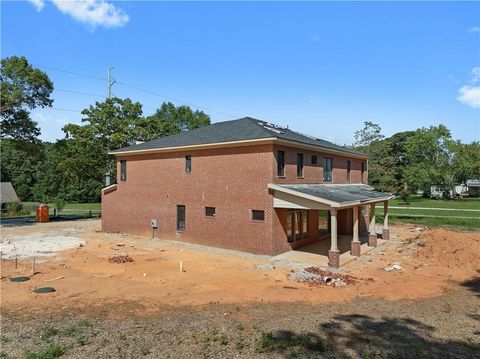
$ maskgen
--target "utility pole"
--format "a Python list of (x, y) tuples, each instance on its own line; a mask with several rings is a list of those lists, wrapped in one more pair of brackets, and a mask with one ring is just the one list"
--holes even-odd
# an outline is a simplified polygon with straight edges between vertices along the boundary
[(111, 70), (115, 69), (113, 67), (109, 67), (111, 68), (108, 68), (108, 89), (107, 94), (108, 92), (108, 97), (110, 100), (111, 96), (111, 88), (116, 82), (116, 81), (111, 75)]

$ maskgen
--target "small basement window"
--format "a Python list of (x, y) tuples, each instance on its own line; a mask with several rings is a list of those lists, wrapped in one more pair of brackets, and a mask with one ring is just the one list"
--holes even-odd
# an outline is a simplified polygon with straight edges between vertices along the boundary
[(185, 158), (185, 171), (186, 173), (190, 173), (191, 171), (191, 155), (186, 155)]
[(126, 171), (126, 160), (121, 160), (120, 163), (120, 181), (126, 181), (127, 176)]
[(264, 221), (265, 217), (265, 215), (264, 210), (252, 210), (252, 220)]
[(215, 217), (216, 213), (216, 208), (214, 207), (205, 207), (205, 216), (210, 217)]
[(186, 209), (185, 205), (177, 205), (177, 231), (183, 231), (185, 230), (186, 218)]

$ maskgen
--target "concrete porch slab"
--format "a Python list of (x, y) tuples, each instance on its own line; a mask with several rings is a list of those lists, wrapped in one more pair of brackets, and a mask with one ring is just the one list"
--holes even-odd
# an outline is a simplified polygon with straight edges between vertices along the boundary
[[(289, 251), (273, 257), (276, 260), (284, 260), (314, 266), (319, 266), (328, 267), (328, 252), (330, 248), (330, 238), (325, 238), (316, 242), (298, 249)], [(351, 255), (350, 252), (352, 236), (338, 236), (338, 247), (340, 251), (340, 267), (351, 261), (356, 259), (357, 257)], [(376, 248), (374, 247), (368, 247), (368, 237), (360, 237), (361, 245), (361, 253), (362, 255)], [(378, 238), (377, 242), (379, 247), (387, 241), (379, 239)]]

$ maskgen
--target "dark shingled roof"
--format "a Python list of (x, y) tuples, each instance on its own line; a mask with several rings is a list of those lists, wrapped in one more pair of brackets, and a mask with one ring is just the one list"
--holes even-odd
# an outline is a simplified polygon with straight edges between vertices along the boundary
[(320, 149), (327, 149), (365, 156), (367, 154), (320, 139), (302, 134), (283, 127), (249, 117), (236, 120), (215, 123), (210, 125), (187, 131), (182, 132), (178, 134), (164, 137), (151, 141), (111, 151), (111, 153), (144, 150), (150, 150), (171, 147), (176, 147), (206, 144), (270, 138), (274, 137), (299, 143), (316, 146)]
[(323, 199), (341, 204), (346, 204), (352, 202), (363, 202), (378, 199), (390, 198), (391, 194), (376, 191), (370, 186), (362, 184), (340, 184), (336, 185), (332, 184), (287, 184), (279, 186), (284, 188)]

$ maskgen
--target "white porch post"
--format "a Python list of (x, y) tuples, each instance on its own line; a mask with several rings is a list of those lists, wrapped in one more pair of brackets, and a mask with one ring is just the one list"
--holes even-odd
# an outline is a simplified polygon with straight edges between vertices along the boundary
[(388, 223), (389, 213), (388, 204), (388, 200), (387, 200), (385, 201), (384, 202), (384, 224), (382, 232), (382, 239), (387, 240), (391, 239), (390, 238), (390, 232)]
[(378, 246), (377, 245), (376, 223), (375, 212), (375, 203), (371, 203), (370, 206), (370, 215), (369, 234), (369, 246), (374, 247)]
[(353, 212), (353, 239), (351, 243), (351, 254), (354, 256), (360, 256), (361, 254), (359, 236), (359, 206), (356, 206), (352, 208)]
[(334, 207), (330, 209), (331, 229), (331, 247), (329, 251), (329, 266), (337, 268), (339, 267), (339, 253), (337, 239), (337, 211)]

